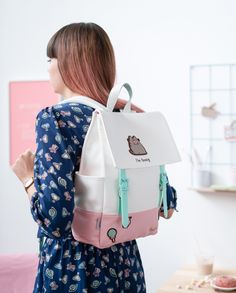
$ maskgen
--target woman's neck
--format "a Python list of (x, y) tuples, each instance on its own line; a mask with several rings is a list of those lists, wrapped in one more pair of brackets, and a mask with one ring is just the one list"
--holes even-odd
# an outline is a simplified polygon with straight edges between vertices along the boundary
[(63, 97), (63, 99), (67, 99), (73, 97), (74, 96), (78, 96), (82, 94), (76, 93), (72, 91), (68, 88), (66, 87), (62, 93), (61, 93)]

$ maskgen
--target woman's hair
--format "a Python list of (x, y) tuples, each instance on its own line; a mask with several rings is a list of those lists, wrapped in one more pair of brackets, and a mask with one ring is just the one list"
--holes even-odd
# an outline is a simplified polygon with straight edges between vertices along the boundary
[[(74, 23), (64, 26), (53, 35), (49, 41), (47, 47), (47, 56), (50, 58), (56, 58), (58, 63), (58, 68), (65, 84), (70, 90), (81, 95), (87, 96), (105, 105), (106, 105), (108, 96), (115, 82), (116, 74), (116, 70), (115, 57), (113, 47), (107, 34), (100, 26), (94, 23), (87, 23), (81, 22), (79, 23)], [(119, 99), (114, 108), (123, 108), (127, 101)], [(132, 104), (131, 109), (139, 112), (143, 112), (143, 110)]]

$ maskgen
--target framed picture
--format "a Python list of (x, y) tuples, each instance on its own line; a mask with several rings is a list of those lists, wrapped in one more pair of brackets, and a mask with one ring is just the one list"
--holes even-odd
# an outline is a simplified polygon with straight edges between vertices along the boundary
[(29, 147), (34, 153), (36, 149), (35, 132), (35, 123), (36, 117), (39, 111), (44, 108), (52, 105), (58, 103), (60, 99), (59, 95), (54, 93), (49, 81), (15, 81), (9, 83), (9, 100), (10, 134), (10, 156), (9, 161), (11, 166), (14, 163), (18, 156)]

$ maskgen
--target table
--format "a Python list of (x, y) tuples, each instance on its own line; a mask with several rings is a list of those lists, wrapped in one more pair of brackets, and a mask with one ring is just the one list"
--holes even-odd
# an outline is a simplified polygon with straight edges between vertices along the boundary
[[(209, 283), (202, 284), (202, 287), (196, 287), (197, 283), (199, 286), (199, 283), (205, 279), (206, 280), (210, 278), (208, 278), (203, 276), (199, 276), (198, 274), (195, 266), (188, 265), (176, 271), (172, 277), (162, 286), (157, 291), (157, 293), (192, 293), (196, 292), (201, 293), (210, 293), (217, 292), (210, 285)], [(225, 275), (229, 275), (236, 276), (236, 268), (234, 269), (220, 268), (214, 268), (213, 272), (212, 277), (223, 274)], [(181, 286), (181, 288), (177, 287)]]

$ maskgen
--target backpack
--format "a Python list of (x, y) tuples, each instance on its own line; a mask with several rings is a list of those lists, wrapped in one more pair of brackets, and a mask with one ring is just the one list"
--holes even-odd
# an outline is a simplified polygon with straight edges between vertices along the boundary
[[(167, 177), (164, 165), (180, 161), (180, 157), (174, 141), (164, 116), (159, 112), (148, 112), (138, 113), (131, 110), (132, 89), (128, 83), (115, 85), (110, 92), (106, 107), (89, 97), (81, 96), (72, 97), (70, 101), (84, 104), (95, 108), (85, 137), (81, 155), (79, 171), (75, 171), (75, 200), (74, 217), (72, 223), (72, 233), (75, 239), (81, 242), (91, 244), (99, 248), (106, 248), (118, 243), (129, 241), (142, 237), (156, 234), (158, 230), (158, 213), (162, 202), (166, 218), (168, 213), (167, 206), (166, 191)], [(123, 86), (128, 91), (129, 100), (120, 112), (112, 112)]]

